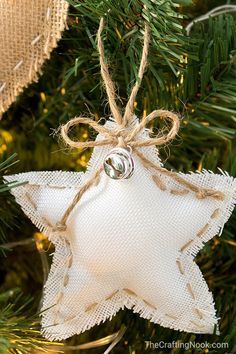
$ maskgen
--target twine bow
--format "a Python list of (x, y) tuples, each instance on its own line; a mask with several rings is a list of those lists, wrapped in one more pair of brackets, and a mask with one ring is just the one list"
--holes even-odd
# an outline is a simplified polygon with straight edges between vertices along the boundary
[[(124, 128), (109, 129), (99, 124), (95, 121), (89, 118), (77, 117), (69, 121), (66, 125), (62, 126), (61, 130), (61, 134), (65, 142), (70, 146), (76, 148), (82, 149), (90, 147), (95, 147), (107, 145), (113, 145), (115, 146), (136, 148), (141, 147), (154, 145), (157, 146), (163, 145), (170, 141), (170, 140), (174, 139), (179, 129), (180, 122), (178, 116), (170, 111), (162, 110), (155, 110), (144, 118), (134, 127)], [(146, 127), (148, 123), (157, 118), (158, 117), (165, 118), (171, 121), (172, 125), (171, 129), (166, 135), (162, 135), (158, 137), (150, 138), (143, 140), (137, 140), (135, 139), (142, 130)], [(103, 139), (94, 141), (85, 141), (87, 142), (74, 141), (69, 138), (68, 133), (71, 127), (79, 125), (80, 124), (86, 124), (92, 127), (93, 129), (104, 137)]]
[[(178, 174), (152, 162), (141, 153), (138, 148), (148, 146), (158, 146), (163, 145), (175, 138), (180, 126), (180, 122), (179, 118), (175, 113), (165, 110), (155, 110), (141, 120), (137, 125), (133, 126), (132, 124), (134, 113), (134, 104), (147, 64), (147, 60), (150, 37), (150, 28), (147, 22), (145, 22), (144, 41), (141, 60), (137, 80), (132, 90), (123, 116), (116, 103), (115, 86), (110, 76), (108, 68), (104, 58), (104, 48), (101, 34), (104, 28), (104, 18), (101, 18), (97, 36), (98, 49), (100, 58), (101, 74), (105, 87), (111, 112), (117, 127), (114, 129), (110, 129), (89, 118), (80, 117), (76, 117), (61, 127), (61, 134), (64, 140), (70, 147), (82, 149), (90, 147), (99, 147), (109, 145), (124, 147), (131, 147), (142, 162), (145, 168), (154, 170), (173, 179), (182, 186), (195, 193), (196, 197), (200, 199), (211, 197), (220, 200), (224, 199), (224, 193), (211, 189), (207, 189), (196, 186), (182, 177)], [(80, 200), (83, 195), (90, 187), (99, 183), (100, 175), (103, 170), (102, 165), (87, 182), (82, 186), (63, 216), (60, 222), (56, 224), (55, 230), (62, 231), (66, 230), (66, 223), (71, 212)], [(168, 119), (171, 123), (171, 127), (169, 133), (143, 139), (137, 139), (137, 137), (149, 123), (158, 117), (162, 119)], [(68, 135), (70, 129), (80, 124), (87, 124), (104, 137), (100, 140), (81, 142), (70, 139)], [(159, 187), (164, 190), (160, 177), (156, 176), (159, 182)]]

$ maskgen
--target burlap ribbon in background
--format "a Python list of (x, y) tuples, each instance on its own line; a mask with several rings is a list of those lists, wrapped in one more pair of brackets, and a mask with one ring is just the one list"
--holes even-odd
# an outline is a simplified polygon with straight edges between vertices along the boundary
[(65, 28), (68, 8), (68, 3), (64, 0), (1, 0), (0, 3), (0, 118), (22, 90), (32, 82), (37, 80), (44, 62), (50, 55), (52, 49), (56, 47), (58, 41), (61, 37), (62, 32)]

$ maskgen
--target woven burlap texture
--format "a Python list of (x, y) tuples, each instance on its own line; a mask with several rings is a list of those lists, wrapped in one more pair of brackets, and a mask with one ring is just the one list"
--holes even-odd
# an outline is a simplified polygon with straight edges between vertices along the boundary
[(52, 49), (56, 47), (58, 41), (61, 37), (62, 32), (65, 28), (68, 8), (68, 3), (64, 0), (1, 0), (0, 3), (0, 118), (22, 90), (32, 82), (37, 80), (42, 68), (44, 61), (49, 58)]
[[(166, 327), (188, 332), (203, 333), (212, 333), (217, 322), (213, 298), (199, 268), (194, 261), (194, 257), (207, 241), (220, 232), (232, 212), (236, 199), (236, 180), (226, 174), (216, 174), (206, 171), (202, 173), (180, 174), (188, 181), (205, 188), (213, 188), (224, 193), (225, 197), (222, 201), (212, 198), (198, 199), (194, 193), (182, 193), (183, 187), (167, 176), (161, 176), (167, 186), (166, 190), (161, 190), (153, 181), (154, 172), (145, 168), (134, 152), (135, 168), (134, 174), (130, 179), (117, 181), (111, 179), (102, 172), (100, 182), (87, 191), (69, 216), (66, 231), (54, 231), (54, 227), (60, 219), (78, 191), (101, 165), (111, 146), (104, 146), (99, 148), (95, 148), (86, 173), (54, 171), (42, 172), (32, 172), (6, 177), (6, 181), (28, 181), (28, 184), (12, 189), (12, 191), (23, 210), (37, 227), (48, 236), (55, 246), (55, 252), (51, 269), (45, 288), (42, 312), (42, 326), (44, 335), (49, 339), (63, 339), (82, 332), (112, 317), (121, 309), (125, 307), (132, 309), (142, 317)], [(140, 149), (145, 156), (161, 166), (157, 148), (153, 147), (145, 147)], [(147, 138), (147, 132), (143, 130), (142, 139)], [(111, 128), (111, 122), (107, 122), (106, 126)]]

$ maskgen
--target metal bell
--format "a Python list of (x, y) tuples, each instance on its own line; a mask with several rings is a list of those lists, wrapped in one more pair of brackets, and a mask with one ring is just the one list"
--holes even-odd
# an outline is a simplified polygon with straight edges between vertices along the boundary
[(134, 161), (130, 153), (127, 149), (118, 147), (111, 150), (107, 156), (105, 157), (104, 164), (104, 168), (105, 172), (110, 178), (115, 179), (127, 179), (131, 177), (133, 173), (134, 169)]

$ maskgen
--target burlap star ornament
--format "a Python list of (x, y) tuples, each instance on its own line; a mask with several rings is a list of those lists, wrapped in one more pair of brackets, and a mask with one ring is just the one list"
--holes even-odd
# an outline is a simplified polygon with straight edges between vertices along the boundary
[[(101, 34), (104, 24), (102, 18), (98, 34), (98, 44), (102, 74), (105, 84), (113, 117), (103, 126), (86, 118), (75, 118), (62, 128), (62, 135), (70, 145), (80, 147), (93, 146), (94, 150), (86, 172), (32, 172), (6, 177), (6, 181), (29, 181), (27, 184), (11, 190), (23, 210), (37, 227), (48, 236), (55, 246), (52, 267), (45, 287), (42, 317), (43, 334), (50, 339), (63, 339), (82, 332), (112, 317), (121, 309), (126, 307), (155, 323), (178, 330), (197, 333), (212, 333), (217, 323), (213, 298), (199, 268), (194, 261), (195, 256), (208, 240), (221, 232), (233, 209), (236, 199), (236, 181), (226, 174), (215, 174), (208, 172), (184, 174), (171, 172), (164, 168), (158, 156), (158, 151), (155, 145), (160, 145), (173, 138), (178, 127), (178, 117), (170, 112), (158, 110), (153, 112), (141, 122), (133, 115), (133, 101), (136, 95), (132, 92), (124, 115), (119, 122), (119, 112), (114, 99), (114, 87), (105, 64)], [(67, 135), (70, 126), (86, 122), (100, 133), (94, 142), (73, 142)], [(151, 138), (145, 125), (157, 116), (168, 117), (172, 123), (172, 127), (167, 135)], [(134, 89), (136, 93), (145, 69), (149, 36), (149, 30), (146, 23), (145, 30), (145, 40), (139, 78)], [(121, 178), (122, 162), (126, 162), (125, 153), (130, 154), (132, 161), (130, 177)], [(119, 148), (120, 155), (113, 151), (114, 145)], [(103, 166), (104, 160), (109, 166), (105, 173)], [(119, 161), (114, 163), (113, 157)]]
[(49, 58), (52, 49), (56, 47), (66, 24), (68, 5), (67, 0), (39, 0), (35, 1), (29, 0), (1, 0), (0, 3), (0, 117), (9, 107), (23, 89), (32, 82), (37, 80), (42, 70), (42, 66), (45, 60)]

